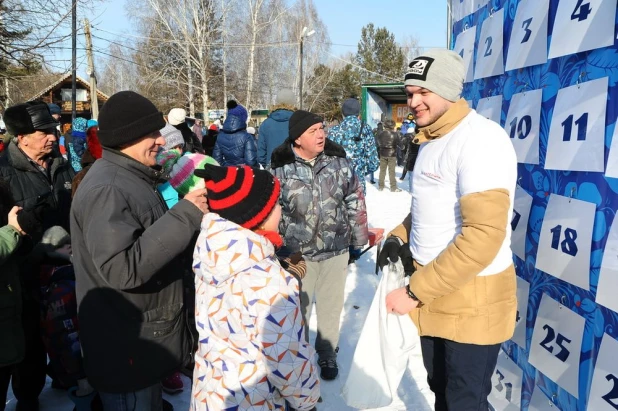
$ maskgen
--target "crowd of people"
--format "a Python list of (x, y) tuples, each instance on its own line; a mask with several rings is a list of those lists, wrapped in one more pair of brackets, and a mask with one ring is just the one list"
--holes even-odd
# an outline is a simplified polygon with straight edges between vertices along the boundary
[[(411, 213), (388, 234), (377, 260), (380, 266), (401, 261), (409, 278), (406, 286), (391, 292), (384, 303), (392, 315), (410, 315), (418, 328), (430, 387), (436, 395), (435, 410), (485, 410), (500, 343), (511, 337), (515, 319), (515, 277), (510, 251), (510, 226), (516, 177), (516, 160), (510, 140), (502, 128), (474, 112), (460, 96), (464, 79), (462, 58), (449, 50), (432, 50), (414, 60), (404, 78), (410, 111), (401, 134), (392, 120), (385, 120), (376, 132), (360, 119), (360, 103), (352, 97), (342, 102), (343, 121), (326, 131), (323, 117), (294, 107), (294, 96), (282, 91), (259, 131), (247, 126), (248, 111), (236, 101), (227, 102), (227, 118), (203, 131), (201, 121), (189, 126), (185, 109), (173, 108), (165, 117), (150, 100), (132, 91), (116, 92), (102, 107), (97, 121), (77, 117), (61, 138), (58, 106), (33, 101), (9, 107), (3, 116), (8, 132), (0, 159), (0, 408), (4, 410), (9, 383), (20, 410), (39, 410), (38, 397), (49, 374), (53, 387), (66, 390), (79, 409), (128, 410), (172, 410), (162, 393), (183, 391), (180, 371), (192, 378), (191, 410), (313, 410), (320, 399), (320, 380), (331, 381), (339, 375), (337, 356), (348, 263), (355, 260), (369, 240), (364, 181), (379, 169), (378, 190), (385, 189), (387, 170), (391, 191), (397, 192), (395, 165), (410, 171)], [(315, 302), (318, 335), (310, 342), (308, 326)]]

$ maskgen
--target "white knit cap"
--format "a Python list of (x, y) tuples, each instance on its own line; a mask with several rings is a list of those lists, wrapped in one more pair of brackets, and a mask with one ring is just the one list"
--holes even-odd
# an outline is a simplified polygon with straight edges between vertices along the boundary
[(184, 146), (185, 143), (181, 131), (169, 124), (166, 124), (160, 131), (161, 135), (165, 138), (165, 143), (163, 147), (164, 150), (169, 150), (174, 147), (180, 145)]
[(250, 126), (246, 128), (247, 133), (252, 134), (250, 135), (255, 135), (256, 131), (255, 128)]
[(186, 110), (185, 110), (181, 108), (174, 108), (172, 109), (171, 109), (168, 115), (168, 122), (173, 126), (180, 124), (184, 122), (186, 117)]
[(409, 68), (405, 76), (404, 86), (418, 86), (429, 90), (447, 100), (454, 102), (460, 99), (464, 80), (464, 67), (463, 60), (460, 55), (450, 50), (442, 49), (433, 49), (426, 52), (421, 56), (417, 57), (409, 64)]

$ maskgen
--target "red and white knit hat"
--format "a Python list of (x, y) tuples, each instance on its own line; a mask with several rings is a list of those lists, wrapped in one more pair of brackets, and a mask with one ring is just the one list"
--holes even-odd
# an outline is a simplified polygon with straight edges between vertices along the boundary
[(270, 173), (264, 170), (256, 169), (246, 166), (235, 166), (223, 167), (211, 165), (206, 165), (201, 169), (195, 169), (195, 175), (204, 179), (206, 184), (209, 209), (222, 217), (248, 229), (253, 229), (259, 226), (269, 215), (279, 200), (280, 188), (279, 180)]
[(157, 164), (161, 166), (164, 174), (168, 176), (168, 182), (179, 194), (183, 196), (196, 189), (205, 188), (204, 179), (194, 176), (194, 170), (202, 168), (207, 164), (219, 165), (212, 157), (197, 153), (187, 153), (183, 155), (180, 149), (171, 149), (173, 150), (162, 151), (157, 154)]

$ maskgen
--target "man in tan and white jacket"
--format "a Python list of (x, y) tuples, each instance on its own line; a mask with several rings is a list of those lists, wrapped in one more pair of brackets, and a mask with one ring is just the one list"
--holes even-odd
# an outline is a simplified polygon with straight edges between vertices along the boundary
[(501, 343), (509, 339), (514, 331), (516, 312), (516, 281), (510, 246), (511, 221), (517, 174), (516, 154), (506, 132), (497, 124), (476, 113), (460, 95), (463, 87), (464, 69), (461, 57), (449, 50), (431, 50), (411, 62), (404, 81), (408, 105), (416, 117), (418, 132), (416, 138), (421, 146), (413, 172), (411, 212), (401, 225), (391, 232), (378, 259), (382, 266), (401, 257), (407, 272), (413, 272), (408, 286), (392, 291), (386, 298), (387, 309), (397, 315), (409, 314), (419, 329), (424, 362), (430, 387), (436, 396), (435, 410), (467, 411), (488, 409), (487, 397), (491, 390), (491, 380)]

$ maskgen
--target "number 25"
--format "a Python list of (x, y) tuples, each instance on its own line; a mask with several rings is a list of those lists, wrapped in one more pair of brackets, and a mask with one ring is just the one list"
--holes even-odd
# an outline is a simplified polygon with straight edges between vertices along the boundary
[(556, 344), (561, 350), (554, 356), (564, 363), (568, 358), (570, 354), (569, 350), (562, 343), (568, 344), (572, 341), (559, 333), (558, 333), (557, 337), (553, 328), (546, 324), (542, 328), (547, 331), (547, 334), (543, 341), (539, 344), (549, 352), (553, 354), (554, 346), (548, 345), (555, 339)]

